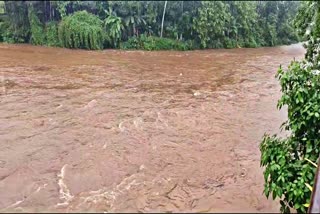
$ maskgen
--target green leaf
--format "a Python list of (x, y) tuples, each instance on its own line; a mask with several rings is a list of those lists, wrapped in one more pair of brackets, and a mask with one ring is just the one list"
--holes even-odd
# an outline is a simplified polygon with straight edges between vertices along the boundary
[(275, 199), (277, 196), (277, 194), (275, 190), (274, 192), (273, 190), (272, 195), (273, 200), (275, 200)]

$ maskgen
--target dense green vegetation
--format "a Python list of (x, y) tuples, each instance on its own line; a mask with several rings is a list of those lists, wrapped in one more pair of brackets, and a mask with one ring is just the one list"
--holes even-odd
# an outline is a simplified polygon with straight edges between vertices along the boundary
[(78, 11), (71, 15), (63, 17), (62, 21), (59, 25), (58, 32), (60, 44), (64, 47), (71, 48), (94, 49), (102, 49), (103, 39), (103, 32), (102, 21), (96, 16), (85, 11)]
[(303, 61), (293, 61), (286, 71), (280, 67), (277, 76), (280, 82), (282, 92), (282, 96), (278, 103), (278, 107), (282, 108), (285, 104), (288, 108), (288, 120), (281, 126), (290, 131), (290, 135), (283, 139), (276, 136), (265, 135), (264, 139), (260, 146), (261, 154), (261, 165), (265, 167), (264, 175), (265, 181), (265, 185), (264, 192), (267, 197), (272, 194), (273, 199), (279, 198), (282, 212), (290, 212), (289, 208), (294, 208), (299, 213), (305, 213), (310, 203), (311, 191), (314, 180), (316, 169), (311, 163), (317, 162), (320, 154), (320, 54), (320, 2), (303, 2), (296, 18), (295, 25), (299, 30), (298, 33), (308, 41), (305, 45), (307, 52)]
[(175, 49), (184, 50), (198, 48), (224, 48), (270, 46), (294, 43), (300, 40), (291, 22), (297, 11), (300, 2), (288, 1), (4, 1), (0, 1), (0, 12), (7, 14), (0, 16), (0, 40), (9, 43), (31, 43), (37, 45), (59, 46), (70, 48), (98, 49), (105, 48), (130, 48), (151, 50), (168, 49)]
[(187, 42), (183, 42), (176, 40), (151, 36), (147, 36), (143, 34), (138, 37), (134, 36), (129, 38), (129, 40), (121, 44), (120, 47), (122, 49), (133, 49), (152, 50), (190, 50), (193, 46)]

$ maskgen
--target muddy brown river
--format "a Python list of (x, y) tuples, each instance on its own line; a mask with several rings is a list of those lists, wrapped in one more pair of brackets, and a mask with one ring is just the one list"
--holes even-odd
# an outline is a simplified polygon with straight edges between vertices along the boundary
[(17, 45), (0, 44), (0, 212), (38, 212), (42, 211), (65, 212), (188, 212), (278, 212), (277, 201), (267, 200), (263, 194), (263, 174), (259, 165), (260, 157), (259, 144), (264, 133), (279, 133), (279, 127), (286, 118), (286, 110), (278, 111), (276, 105), (281, 93), (275, 75), (279, 64), (286, 65), (294, 58), (303, 58), (304, 50), (301, 45), (251, 49), (189, 51), (185, 52), (167, 51), (152, 52), (107, 50), (103, 51), (90, 51)]

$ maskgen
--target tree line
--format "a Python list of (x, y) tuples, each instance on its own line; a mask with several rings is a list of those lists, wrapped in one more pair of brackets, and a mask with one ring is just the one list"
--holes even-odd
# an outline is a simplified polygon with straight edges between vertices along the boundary
[(37, 45), (57, 46), (70, 48), (101, 49), (105, 48), (142, 49), (152, 50), (159, 49), (178, 49), (225, 48), (271, 46), (294, 43), (300, 40), (293, 26), (292, 21), (298, 10), (300, 2), (296, 1), (4, 1), (0, 2), (0, 41), (11, 43), (31, 43)]

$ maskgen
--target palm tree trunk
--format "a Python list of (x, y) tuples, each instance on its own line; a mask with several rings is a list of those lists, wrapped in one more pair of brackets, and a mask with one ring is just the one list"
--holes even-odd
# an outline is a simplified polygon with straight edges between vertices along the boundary
[(49, 1), (49, 19), (51, 22), (52, 18), (51, 13), (52, 15), (51, 10), (51, 1)]
[(161, 32), (160, 37), (162, 38), (163, 33), (163, 29), (164, 21), (165, 14), (167, 3), (167, 1), (165, 1), (163, 13), (162, 20), (161, 28)]

